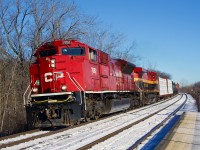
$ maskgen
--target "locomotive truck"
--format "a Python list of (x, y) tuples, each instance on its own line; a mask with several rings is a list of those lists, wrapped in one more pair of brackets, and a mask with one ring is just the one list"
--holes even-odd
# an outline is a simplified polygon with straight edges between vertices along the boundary
[[(160, 89), (159, 78), (155, 72), (145, 70), (145, 69), (137, 67), (133, 64), (124, 60), (111, 58), (107, 53), (91, 47), (77, 40), (54, 40), (56, 41), (48, 42), (39, 47), (34, 55), (36, 60), (30, 65), (30, 93), (28, 87), (24, 94), (24, 102), (26, 107), (28, 128), (39, 127), (70, 126), (74, 124), (78, 124), (82, 121), (88, 121), (91, 119), (97, 119), (103, 115), (134, 108), (158, 101), (160, 97)], [(164, 95), (170, 95), (165, 91)], [(163, 79), (167, 83), (167, 79)]]

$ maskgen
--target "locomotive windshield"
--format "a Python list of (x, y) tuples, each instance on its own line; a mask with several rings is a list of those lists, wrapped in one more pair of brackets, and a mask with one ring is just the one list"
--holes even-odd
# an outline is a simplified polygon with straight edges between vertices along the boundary
[(43, 57), (50, 56), (57, 54), (57, 51), (54, 49), (50, 49), (48, 50), (44, 50), (39, 52), (39, 57)]
[(80, 48), (62, 48), (62, 54), (65, 55), (69, 55), (78, 56), (85, 55), (85, 50), (86, 49), (82, 48), (78, 47)]

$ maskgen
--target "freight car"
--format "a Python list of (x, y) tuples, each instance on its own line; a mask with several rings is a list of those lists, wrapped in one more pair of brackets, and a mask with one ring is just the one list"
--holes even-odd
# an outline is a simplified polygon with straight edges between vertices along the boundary
[(174, 91), (173, 93), (173, 88), (172, 81), (169, 79), (159, 77), (158, 80), (159, 90), (159, 94), (160, 98), (163, 98), (173, 95)]
[[(41, 46), (35, 53), (35, 62), (30, 65), (30, 92), (28, 92), (28, 87), (24, 94), (24, 99), (27, 115), (27, 123), (29, 128), (36, 127), (68, 126), (92, 119), (97, 119), (103, 115), (134, 108), (157, 101), (159, 96), (158, 85), (158, 78), (155, 72), (145, 71), (141, 68), (137, 69), (135, 65), (122, 59), (112, 59), (108, 54), (87, 45), (76, 40), (55, 40), (57, 41), (48, 42)], [(142, 100), (146, 97), (145, 102)], [(151, 102), (147, 102), (149, 98)]]

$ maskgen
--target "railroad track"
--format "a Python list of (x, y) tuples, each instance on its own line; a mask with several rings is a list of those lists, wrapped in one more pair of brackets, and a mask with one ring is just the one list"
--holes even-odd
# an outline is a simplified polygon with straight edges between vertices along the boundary
[[(39, 138), (43, 136), (48, 136), (57, 133), (62, 132), (66, 130), (71, 129), (71, 128), (81, 126), (86, 124), (95, 122), (97, 120), (92, 120), (89, 122), (85, 122), (80, 125), (72, 126), (74, 127), (69, 127), (62, 129), (58, 129), (54, 130), (50, 129), (47, 131), (41, 131), (40, 129), (36, 129), (11, 135), (3, 137), (0, 137), (0, 149), (3, 148), (8, 147), (19, 144), (25, 142), (33, 140)], [(165, 102), (173, 98), (173, 97), (166, 99), (151, 105), (152, 106), (148, 106), (150, 105), (141, 108), (135, 109), (134, 113), (135, 112), (138, 112), (142, 110), (148, 109), (150, 107), (155, 106)], [(100, 120), (102, 120), (112, 116), (116, 116), (120, 114), (122, 112), (118, 112), (108, 116), (105, 116), (99, 119)]]
[(173, 111), (164, 119), (158, 124), (153, 128), (149, 131), (151, 132), (149, 132), (136, 141), (136, 142), (127, 149), (132, 150), (136, 148), (143, 142), (151, 135), (154, 133), (152, 132), (154, 132), (164, 125), (167, 121), (169, 121), (170, 118), (174, 115), (183, 107), (187, 100), (187, 95), (185, 95), (186, 97), (185, 101), (177, 108)]
[[(131, 130), (130, 132), (128, 129), (132, 130), (133, 132), (135, 131), (133, 127), (133, 129), (130, 129), (130, 128), (135, 126), (135, 129), (137, 129), (136, 133), (137, 132), (140, 130), (144, 131), (145, 123), (148, 127), (150, 125), (150, 121), (147, 120), (153, 117), (163, 111), (170, 107), (176, 103), (181, 99), (182, 99), (183, 95), (182, 96), (179, 100), (178, 100), (163, 108), (162, 108), (155, 112), (151, 113), (148, 115), (126, 126), (116, 131), (111, 133), (106, 136), (101, 138), (86, 145), (78, 149), (83, 150), (92, 148), (93, 149), (102, 149), (98, 147), (99, 146), (93, 147), (94, 146), (109, 139), (111, 140), (107, 142), (101, 144), (104, 145), (105, 145), (105, 149), (109, 149), (112, 148), (107, 145), (109, 145), (116, 144), (112, 141), (115, 139), (112, 139), (111, 138), (117, 135), (121, 133), (120, 137), (121, 135), (123, 139), (128, 139), (123, 135), (125, 135), (131, 132)], [(140, 138), (139, 138), (129, 147), (127, 147), (125, 148), (130, 150), (134, 149), (140, 145), (140, 143), (147, 139), (148, 135), (149, 136), (156, 130), (162, 126), (164, 122), (165, 122), (173, 115), (185, 104), (186, 100), (184, 100), (184, 102), (164, 119), (163, 121), (154, 127), (148, 132)], [(120, 148), (117, 146), (115, 146), (114, 150), (115, 149)], [(128, 131), (127, 131), (123, 133), (122, 132), (126, 130), (128, 130)], [(144, 126), (138, 124), (142, 123)], [(119, 140), (119, 137), (116, 138)], [(150, 119), (153, 120), (155, 119)], [(133, 134), (135, 134), (134, 132)], [(111, 143), (113, 144), (110, 144)], [(120, 147), (120, 144), (119, 145)]]
[[(21, 140), (5, 144), (0, 144), (0, 148), (4, 148), (7, 147), (7, 149), (24, 149), (22, 148), (31, 149), (37, 149), (37, 148), (41, 149), (52, 148), (52, 146), (56, 149), (61, 149), (65, 148), (74, 149), (80, 148), (81, 149), (86, 149), (90, 148), (98, 143), (99, 143), (108, 139), (137, 124), (147, 119), (169, 107), (173, 105), (179, 101), (181, 98), (182, 100), (183, 95), (180, 95), (170, 100), (163, 102), (162, 102), (149, 106), (117, 115), (119, 116), (115, 116), (108, 118), (104, 118), (101, 120), (87, 124), (84, 124), (80, 126), (76, 126), (71, 128), (63, 129), (56, 131), (46, 131), (47, 133), (37, 135), (32, 137), (21, 139)], [(91, 141), (89, 137), (92, 137), (96, 135), (99, 134), (99, 137), (93, 141)], [(121, 117), (125, 118), (121, 123), (120, 121)], [(147, 114), (147, 110), (149, 112), (154, 112), (150, 114)], [(120, 125), (120, 129), (116, 128)], [(155, 112), (156, 109), (160, 109), (156, 111)], [(103, 134), (106, 133), (106, 135)]]

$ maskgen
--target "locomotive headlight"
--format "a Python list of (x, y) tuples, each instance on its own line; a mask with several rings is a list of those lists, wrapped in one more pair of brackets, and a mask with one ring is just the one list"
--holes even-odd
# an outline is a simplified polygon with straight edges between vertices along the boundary
[(56, 60), (55, 59), (51, 59), (50, 63), (51, 61), (51, 67), (54, 68), (56, 67)]
[(55, 68), (55, 64), (51, 64), (51, 67), (54, 68)]
[(61, 87), (62, 91), (66, 91), (67, 87), (68, 86), (64, 85)]
[(33, 92), (36, 93), (38, 92), (38, 88), (34, 87), (36, 88), (33, 88)]

